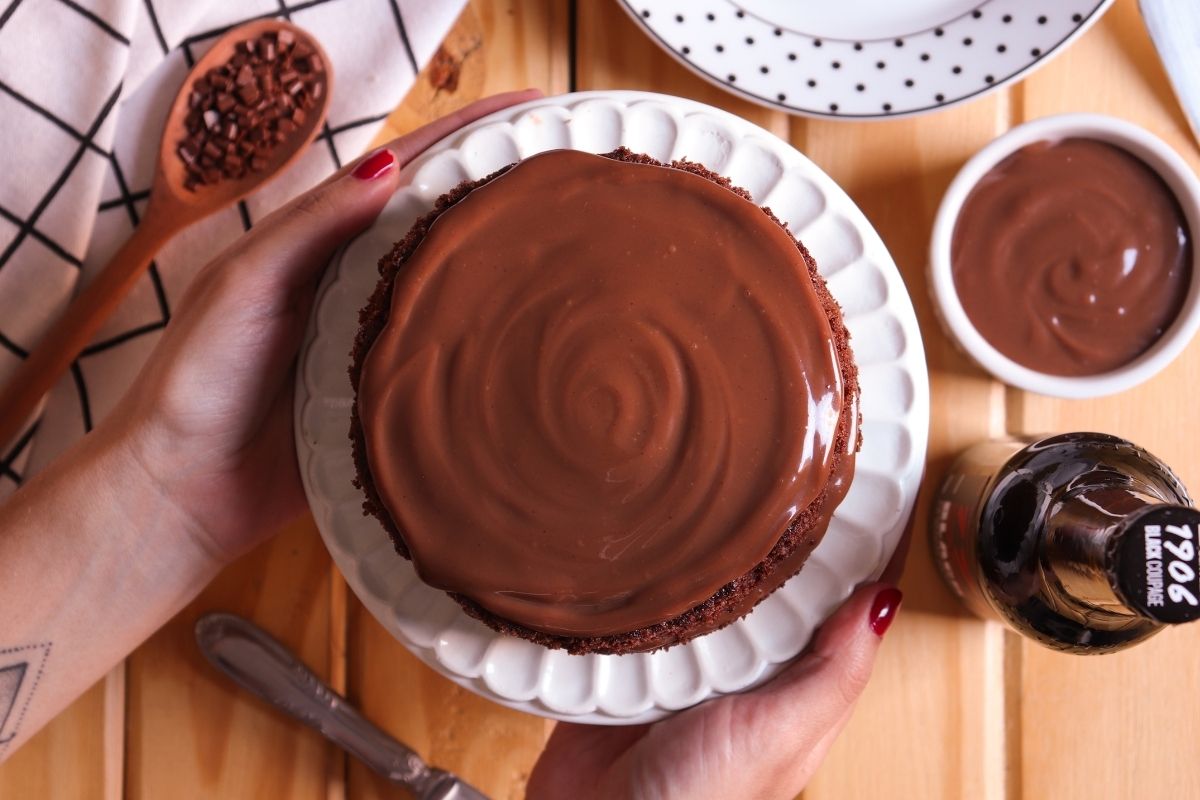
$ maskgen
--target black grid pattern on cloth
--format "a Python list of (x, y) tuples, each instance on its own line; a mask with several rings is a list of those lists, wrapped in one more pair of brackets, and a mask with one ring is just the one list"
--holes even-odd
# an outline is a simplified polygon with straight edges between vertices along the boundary
[[(57, 192), (70, 176), (71, 172), (83, 154), (81, 150), (27, 220), (0, 205), (0, 215), (18, 228), (18, 236), (0, 256), (0, 268), (9, 260), (26, 235), (32, 237), (67, 263), (79, 268), (83, 261), (36, 228), (35, 221), (49, 204)], [(110, 154), (95, 144), (93, 137), (112, 106), (106, 104), (106, 109), (90, 132), (81, 132), (32, 99), (0, 80), (0, 91), (53, 124), (71, 137), (85, 149), (108, 159)], [(0, 20), (1, 27), (21, 0), (14, 0)], [(85, 18), (93, 20), (89, 12)]]
[[(78, 268), (82, 266), (82, 260), (67, 251), (50, 237), (42, 233), (34, 226), (30, 226), (29, 235), (49, 249), (66, 262)], [(12, 223), (20, 229), (26, 222), (19, 217), (0, 205), (0, 216)]]
[(107, 156), (107, 152), (99, 147), (83, 133), (77, 130), (68, 123), (40, 105), (18, 92), (0, 79), (0, 90), (15, 100), (52, 123), (61, 130), (69, 135), (78, 142), (82, 142), (90, 150), (102, 156)]
[[(311, 8), (327, 4), (337, 0), (311, 0), (287, 6), (280, 0), (280, 10), (272, 11), (246, 17), (237, 21), (189, 35), (182, 43), (191, 45), (221, 36), (237, 26), (253, 21), (271, 18), (278, 18), (291, 19), (290, 15)], [(146, 0), (148, 4), (152, 1)]]
[(22, 482), (22, 477), (13, 466), (16, 461), (26, 450), (36, 434), (39, 424), (34, 422), (17, 440), (7, 452), (0, 457), (0, 473), (18, 485)]
[[(140, 222), (140, 209), (150, 196), (150, 187), (132, 185), (126, 177), (137, 172), (123, 162), (116, 146), (108, 150), (96, 143), (97, 133), (117, 106), (123, 90), (120, 83), (112, 90), (99, 114), (85, 131), (60, 117), (33, 98), (0, 80), (0, 91), (62, 131), (75, 145), (69, 162), (30, 213), (22, 215), (0, 205), (0, 220), (17, 231), (0, 253), (0, 271), (26, 241), (37, 241), (53, 257), (79, 271), (86, 262), (57, 240), (37, 223), (88, 152), (104, 160), (111, 179), (105, 185), (116, 188), (116, 195), (99, 198), (97, 214), (123, 214), (131, 227)], [(83, 430), (92, 429), (95, 394), (88, 385), (88, 360), (118, 350), (124, 345), (161, 331), (171, 319), (172, 305), (168, 284), (163, 277), (162, 264), (157, 261), (151, 264), (146, 277), (159, 313), (148, 321), (143, 314), (125, 328), (107, 332), (104, 338), (91, 343), (70, 367), (70, 380), (59, 386), (61, 391), (73, 386)], [(339, 0), (276, 0), (278, 8), (193, 32), (174, 42), (168, 38), (163, 0), (140, 0), (138, 25), (145, 25), (153, 35), (146, 41), (162, 51), (157, 70), (177, 48), (189, 69), (208, 44), (237, 26), (253, 20), (272, 18), (292, 19), (294, 15)], [(338, 148), (339, 135), (386, 120), (398, 97), (385, 109), (346, 121), (326, 122), (318, 135), (334, 169), (340, 168), (347, 160)], [(33, 422), (7, 452), (0, 452), (0, 498), (5, 481), (20, 485), (24, 471), (17, 466), (30, 450), (41, 420)], [(43, 0), (71, 10), (116, 46), (130, 48), (130, 36), (86, 7), (84, 0)], [(420, 69), (402, 10), (402, 0), (379, 0), (380, 11), (394, 20), (399, 48), (415, 75)], [(0, 351), (23, 360), (32, 343), (13, 338), (0, 317)], [(262, 213), (243, 201), (236, 206), (241, 228), (248, 231), (254, 223), (253, 215)], [(0, 1), (0, 34), (24, 0)], [(59, 413), (68, 406), (56, 404)]]
[(103, 123), (115, 106), (122, 90), (119, 84), (109, 96), (97, 117), (79, 143), (65, 167), (27, 218), (23, 220), (15, 238), (0, 255), (0, 269), (2, 269), (12, 255), (34, 228), (37, 221), (69, 178)]
[(118, 31), (101, 18), (91, 11), (78, 4), (72, 0), (57, 0), (67, 6), (79, 14), (87, 18), (97, 26), (119, 42), (127, 46), (130, 46), (130, 41), (125, 35)]
[(416, 59), (407, 30), (400, 7), (397, 0), (389, 0), (395, 22), (409, 62), (413, 70), (414, 74), (419, 73), (420, 67)]
[(170, 52), (170, 48), (166, 40), (155, 9), (152, 0), (144, 0), (145, 8), (147, 12), (147, 16), (157, 40), (163, 52), (164, 56)]
[[(121, 85), (118, 84), (79, 143), (65, 167), (26, 219), (22, 221), (13, 240), (0, 256), (0, 270), (4, 267), (26, 238), (32, 235), (37, 221), (70, 177), (102, 125), (115, 107), (121, 92)], [(85, 430), (90, 430), (91, 412), (86, 388), (76, 362), (72, 367), (72, 371), (77, 377), (76, 383)], [(5, 460), (4, 474), (19, 484), (21, 478), (11, 468), (12, 461), (19, 455), (19, 450), (12, 458)], [(51, 252), (60, 252), (64, 249), (55, 244)], [(47, 237), (38, 235), (39, 241), (46, 241)], [(77, 259), (72, 262), (75, 267), (79, 265)], [(35, 431), (35, 425), (29, 428), (30, 432)], [(26, 436), (31, 440), (32, 434), (27, 432)]]
[(0, 29), (8, 21), (21, 3), (21, 0), (11, 0), (11, 1), (6, 8), (0, 15)]
[[(342, 168), (342, 161), (336, 148), (330, 129), (329, 122), (324, 120), (321, 136), (325, 141), (328, 147), (329, 153), (334, 163), (336, 169)], [(288, 21), (292, 21), (291, 10), (287, 5), (285, 0), (278, 0), (279, 12), (279, 16)], [(249, 215), (243, 203), (241, 207), (243, 223), (248, 229), (250, 225)]]
[[(1, 271), (27, 239), (35, 240), (64, 262), (77, 269), (82, 266), (82, 261), (59, 243), (37, 228), (37, 223), (89, 150), (107, 159), (112, 155), (95, 144), (95, 136), (116, 107), (123, 85), (117, 84), (86, 131), (79, 131), (56, 115), (35, 99), (0, 81), (0, 90), (69, 135), (77, 144), (67, 163), (29, 214), (23, 218), (0, 206), (0, 216), (18, 228), (14, 237), (0, 254)], [(36, 420), (18, 439), (12, 449), (0, 459), (0, 476), (20, 485), (23, 477), (14, 466), (17, 460), (28, 448), (38, 428)], [(70, 0), (57, 0), (63, 5), (125, 47), (129, 46), (129, 40), (92, 12)], [(89, 426), (91, 416), (87, 392), (77, 365), (72, 365), (72, 372), (78, 375), (76, 383), (80, 402), (80, 410), (85, 426)], [(23, 360), (28, 354), (0, 329), (0, 346)], [(20, 5), (21, 0), (12, 0), (0, 16), (0, 32)]]
[[(118, 205), (109, 208), (124, 207), (132, 227), (136, 228), (141, 220), (136, 208), (137, 199), (130, 192), (118, 157), (114, 153), (109, 155), (110, 167), (121, 194)], [(149, 278), (154, 288), (162, 319), (153, 326), (141, 326), (136, 329), (140, 335), (164, 328), (170, 319), (170, 308), (157, 262), (152, 260), (148, 270)], [(83, 356), (110, 349), (104, 345), (112, 343), (118, 339), (122, 342), (135, 338), (129, 331), (102, 342), (94, 344), (83, 351)], [(150, 193), (148, 189), (138, 194), (148, 199)], [(103, 202), (99, 210), (105, 211)]]
[(0, 347), (4, 348), (19, 358), (23, 359), (28, 357), (28, 353), (1, 332), (0, 333)]

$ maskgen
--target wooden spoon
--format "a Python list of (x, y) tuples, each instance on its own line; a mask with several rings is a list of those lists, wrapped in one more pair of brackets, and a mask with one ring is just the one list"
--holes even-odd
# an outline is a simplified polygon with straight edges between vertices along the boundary
[[(148, 204), (139, 226), (103, 269), (82, 289), (21, 365), (0, 394), (0, 448), (10, 442), (23, 427), (41, 399), (68, 368), (148, 267), (158, 250), (180, 230), (244, 198), (284, 170), (304, 150), (324, 123), (332, 87), (331, 63), (317, 41), (305, 31), (283, 20), (265, 19), (238, 26), (219, 39), (189, 73), (170, 110), (164, 128)], [(313, 49), (325, 65), (319, 76), (325, 87), (303, 123), (268, 155), (266, 168), (237, 179), (224, 178), (212, 184), (198, 186), (194, 191), (185, 188), (186, 169), (176, 150), (187, 134), (185, 119), (194, 82), (209, 71), (230, 61), (239, 43), (286, 30)]]

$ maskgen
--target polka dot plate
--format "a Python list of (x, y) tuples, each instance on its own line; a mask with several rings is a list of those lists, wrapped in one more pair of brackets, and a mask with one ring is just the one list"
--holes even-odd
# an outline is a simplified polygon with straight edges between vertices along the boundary
[(922, 114), (970, 100), (1018, 79), (1038, 67), (1088, 29), (1114, 0), (926, 0), (836, 0), (832, 2), (759, 0), (619, 0), (621, 4), (663, 48), (702, 77), (748, 99), (793, 113), (826, 118), (876, 119)]

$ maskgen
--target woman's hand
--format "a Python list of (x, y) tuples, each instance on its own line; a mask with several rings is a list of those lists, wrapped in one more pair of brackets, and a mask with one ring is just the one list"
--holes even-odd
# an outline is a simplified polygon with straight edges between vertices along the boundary
[(217, 561), (228, 561), (264, 539), (305, 508), (293, 441), (292, 414), (295, 362), (320, 274), (335, 249), (371, 223), (397, 188), (399, 168), (444, 136), (487, 113), (541, 96), (534, 90), (489, 97), (398, 139), (343, 170), (263, 220), (198, 274), (129, 396), (115, 409), (110, 425), (120, 427), (147, 479), (160, 482), (162, 491), (178, 509), (182, 521)]
[(397, 187), (400, 167), (442, 137), (486, 113), (538, 96), (533, 91), (488, 98), (397, 140), (346, 169), (262, 221), (199, 274), (130, 392), (102, 424), (0, 506), (0, 671), (11, 677), (0, 685), (0, 761), (191, 600), (226, 562), (265, 538), (304, 507), (292, 436), (292, 390), (295, 361), (320, 273), (335, 248), (372, 222)]
[(794, 798), (808, 782), (846, 722), (869, 677), (879, 645), (901, 602), (900, 591), (884, 583), (861, 587), (822, 627), (809, 650), (770, 682), (750, 692), (722, 697), (682, 712), (660, 723), (622, 728), (559, 723), (532, 773), (527, 794), (531, 800), (568, 797), (577, 800), (636, 798), (643, 800), (726, 798)]

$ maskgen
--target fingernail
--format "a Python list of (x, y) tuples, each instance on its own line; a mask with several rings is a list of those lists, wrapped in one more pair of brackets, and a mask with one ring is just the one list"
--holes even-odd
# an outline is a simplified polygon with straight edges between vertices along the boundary
[(383, 148), (370, 156), (363, 161), (353, 170), (352, 175), (359, 180), (368, 181), (378, 178), (392, 168), (397, 163), (394, 156), (389, 149)]
[(892, 623), (902, 601), (902, 592), (893, 586), (882, 589), (875, 597), (870, 610), (868, 623), (871, 629), (877, 636), (882, 638)]

